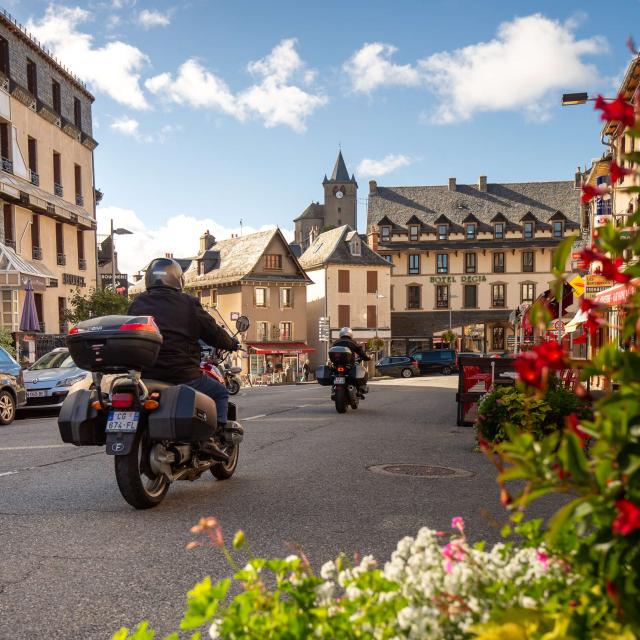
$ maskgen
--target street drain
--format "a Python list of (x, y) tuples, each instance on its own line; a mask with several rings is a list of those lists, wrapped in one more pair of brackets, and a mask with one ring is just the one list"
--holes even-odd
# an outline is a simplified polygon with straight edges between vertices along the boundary
[(374, 473), (380, 473), (388, 475), (401, 475), (413, 477), (438, 478), (457, 477), (466, 477), (474, 475), (470, 472), (460, 469), (445, 467), (414, 464), (385, 464), (381, 465), (374, 465), (367, 468)]

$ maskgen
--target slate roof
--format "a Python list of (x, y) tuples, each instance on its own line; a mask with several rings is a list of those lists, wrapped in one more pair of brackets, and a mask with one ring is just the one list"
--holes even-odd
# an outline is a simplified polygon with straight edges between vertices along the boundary
[(332, 181), (349, 181), (350, 179), (341, 151), (340, 150), (332, 173), (331, 178)]
[(356, 265), (389, 266), (388, 262), (375, 252), (365, 243), (361, 241), (361, 256), (356, 256), (351, 253), (349, 246), (349, 241), (355, 233), (348, 225), (343, 225), (320, 234), (300, 258), (300, 264), (305, 269), (316, 268), (328, 264), (345, 264)]
[(579, 218), (580, 212), (579, 191), (575, 189), (573, 181), (510, 183), (505, 184), (487, 183), (487, 191), (480, 191), (476, 185), (457, 185), (456, 190), (451, 192), (447, 186), (377, 187), (376, 193), (368, 196), (368, 226), (390, 221), (393, 227), (406, 229), (408, 222), (417, 219), (427, 226), (433, 226), (440, 220), (450, 223), (450, 231), (461, 231), (465, 220), (472, 216), (478, 220), (478, 231), (490, 231), (492, 222), (503, 217), (507, 223), (507, 230), (521, 230), (521, 219), (528, 214), (534, 215), (537, 229), (550, 229), (549, 222), (558, 211), (566, 216), (566, 229), (579, 229)]
[(305, 219), (313, 219), (324, 220), (324, 205), (314, 202), (312, 202), (298, 217), (294, 219), (294, 222), (298, 220)]

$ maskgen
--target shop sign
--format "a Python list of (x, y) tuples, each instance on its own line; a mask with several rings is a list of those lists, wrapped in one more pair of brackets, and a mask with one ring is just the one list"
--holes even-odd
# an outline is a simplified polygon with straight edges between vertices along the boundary
[(585, 290), (583, 295), (585, 299), (591, 299), (595, 298), (596, 294), (613, 286), (614, 282), (605, 278), (604, 276), (596, 274), (589, 274), (585, 276)]
[[(441, 284), (457, 283), (456, 276), (430, 276), (430, 283)], [(463, 283), (471, 283), (486, 282), (486, 275), (462, 275), (459, 280)]]

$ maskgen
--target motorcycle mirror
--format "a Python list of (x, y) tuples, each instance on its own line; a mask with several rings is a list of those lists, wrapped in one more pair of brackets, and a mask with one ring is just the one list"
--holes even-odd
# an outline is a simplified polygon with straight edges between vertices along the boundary
[(236, 323), (236, 328), (239, 333), (243, 333), (247, 331), (250, 325), (250, 322), (247, 316), (242, 315), (237, 318)]

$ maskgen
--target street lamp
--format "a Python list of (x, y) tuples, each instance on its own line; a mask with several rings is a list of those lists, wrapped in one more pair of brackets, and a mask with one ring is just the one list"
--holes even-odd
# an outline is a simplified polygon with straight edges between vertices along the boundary
[(111, 272), (113, 292), (117, 291), (116, 290), (116, 285), (115, 262), (115, 244), (114, 239), (115, 234), (122, 235), (126, 235), (134, 233), (124, 228), (114, 229), (113, 220), (111, 218), (111, 231), (110, 235), (111, 239)]
[[(386, 297), (382, 294), (381, 294), (376, 291), (376, 317), (375, 336), (376, 340), (378, 337), (378, 327), (379, 323), (378, 310), (378, 300)], [(376, 357), (378, 357), (378, 351), (376, 351)]]

